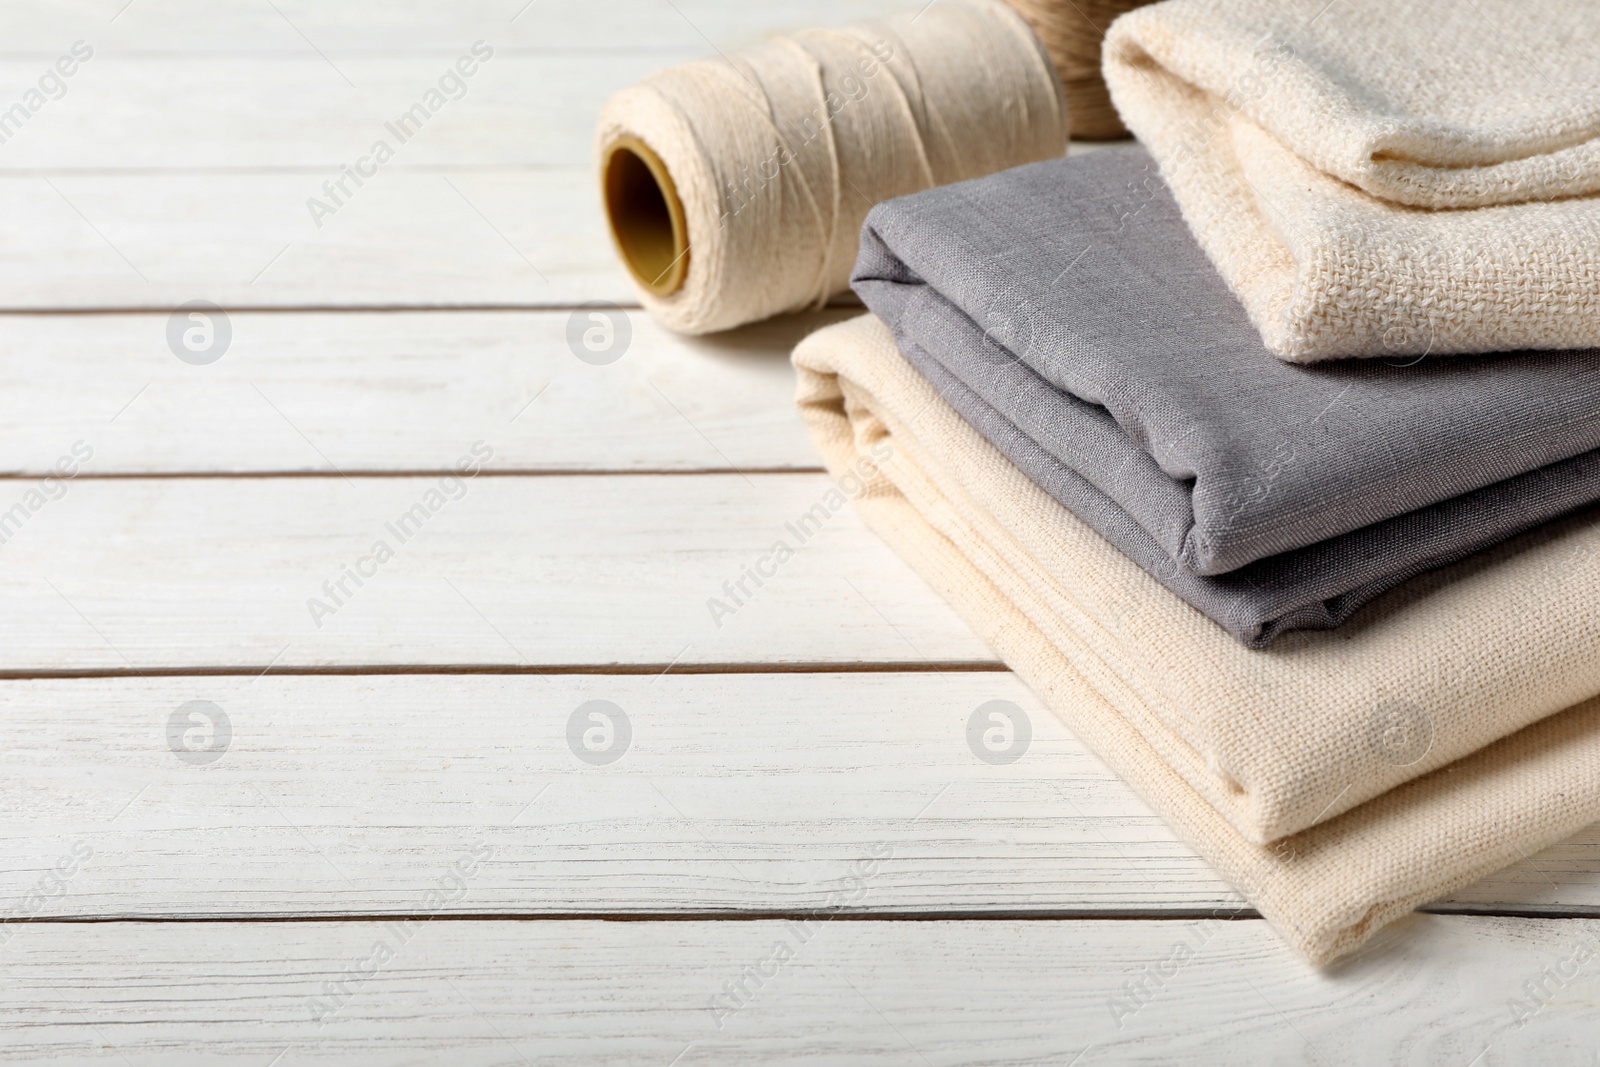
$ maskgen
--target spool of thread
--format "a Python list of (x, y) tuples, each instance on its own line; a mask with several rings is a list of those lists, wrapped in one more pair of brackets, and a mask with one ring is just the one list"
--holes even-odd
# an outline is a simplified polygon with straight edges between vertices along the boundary
[(649, 311), (673, 330), (696, 335), (819, 305), (847, 287), (865, 214), (879, 201), (1061, 155), (1068, 135), (1062, 89), (1042, 44), (1022, 18), (999, 0), (945, 0), (918, 13), (775, 39), (726, 57), (698, 61), (664, 71), (614, 95), (602, 109), (596, 137), (603, 199), (614, 242)]
[(1070, 135), (1077, 140), (1112, 140), (1129, 136), (1111, 102), (1101, 71), (1101, 47), (1107, 29), (1118, 16), (1154, 0), (1007, 0), (1040, 36), (1063, 84), (1070, 118)]

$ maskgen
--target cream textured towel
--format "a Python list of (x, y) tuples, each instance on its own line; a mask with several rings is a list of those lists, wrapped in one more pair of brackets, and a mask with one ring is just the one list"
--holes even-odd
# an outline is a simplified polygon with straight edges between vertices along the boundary
[[(867, 522), (926, 577), (1029, 684), (1304, 953), (1323, 961), (1356, 947), (1379, 925), (1600, 819), (1600, 700), (1550, 716), (1600, 688), (1553, 680), (1564, 660), (1595, 661), (1594, 574), (1600, 570), (1600, 530), (1571, 522), (1474, 566), (1458, 567), (1373, 605), (1349, 634), (1290, 638), (1288, 651), (1248, 652), (1138, 569), (1044, 494), (960, 419), (900, 356), (883, 324), (867, 315), (812, 334), (795, 351), (801, 412), (831, 472), (871, 474), (856, 502)], [(1278, 806), (1274, 830), (1247, 833), (1239, 826)], [(1545, 656), (1569, 629), (1582, 631), (1578, 644)], [(1279, 795), (1251, 795), (1261, 780), (1271, 780)], [(1225, 750), (1238, 765), (1208, 767)], [(1270, 846), (1261, 840), (1316, 824)]]
[(1336, 357), (1587, 347), (1600, 341), (1600, 163), (1600, 22), (1592, 6), (1563, 0), (1435, 0), (1397, 5), (1386, 0), (1169, 0), (1119, 18), (1107, 37), (1104, 73), (1122, 119), (1155, 155), (1187, 221), (1276, 354), (1296, 362)]

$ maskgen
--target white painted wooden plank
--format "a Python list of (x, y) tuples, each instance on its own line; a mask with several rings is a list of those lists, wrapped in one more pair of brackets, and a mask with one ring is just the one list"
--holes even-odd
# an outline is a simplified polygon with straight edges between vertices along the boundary
[(316, 184), (300, 173), (0, 175), (0, 310), (127, 308), (169, 311), (186, 302), (202, 298), (228, 308), (375, 307), (569, 307), (594, 299), (635, 306), (636, 295), (613, 252), (591, 173), (587, 167), (544, 170), (482, 168), (463, 173), (395, 172), (369, 184), (334, 217), (315, 227), (304, 204)]
[[(16, 901), (75, 844), (93, 852), (46, 913), (52, 916), (216, 916), (406, 914), (457, 852), (482, 846), (494, 852), (453, 912), (527, 914), (847, 908), (855, 911), (1067, 909), (1077, 911), (1236, 907), (1239, 901), (1009, 673), (843, 675), (231, 677), (2, 682), (0, 694), (8, 746), (0, 757), (0, 850), (12, 859), (0, 873), (0, 901)], [(966, 738), (967, 719), (988, 700), (1010, 700), (1034, 725), (1025, 759), (1000, 767), (977, 759)], [(192, 718), (194, 754), (168, 737), (169, 720), (194, 699), (220, 707), (228, 725), (207, 735), (204, 718)], [(593, 699), (621, 708), (607, 749), (603, 722), (577, 715), (597, 751), (568, 740), (569, 721)]]
[[(471, 664), (475, 665), (993, 661), (987, 649), (932, 590), (863, 525), (825, 474), (709, 475), (686, 476), (410, 477), (87, 480), (39, 486), (29, 481), (4, 482), (0, 514), (12, 516), (0, 571), (0, 670), (190, 668), (203, 666)], [(459, 442), (454, 454), (469, 461), (498, 446), (499, 434)], [(758, 566), (769, 573), (759, 588), (744, 568)], [(361, 586), (344, 570), (365, 570)]]
[[(76, 75), (66, 96), (41, 110), (0, 150), (0, 308), (169, 308), (202, 298), (228, 307), (566, 305), (596, 298), (631, 304), (635, 296), (612, 255), (589, 162), (593, 116), (608, 93), (662, 64), (661, 54), (504, 56), (483, 67), (465, 93), (403, 145), (384, 127), (437, 76), (438, 56), (347, 58), (364, 80), (352, 90), (317, 58), (98, 58)], [(392, 141), (396, 157), (358, 187), (348, 180), (336, 200), (322, 186), (369, 151), (378, 137)], [(35, 60), (0, 61), (0, 82), (28, 83)]]
[[(37, 917), (221, 917), (391, 915), (413, 913), (437, 873), (467, 849), (490, 850), (469, 891), (443, 909), (464, 914), (595, 914), (732, 911), (800, 913), (832, 907), (855, 912), (1238, 913), (1244, 903), (1009, 673), (825, 675), (211, 677), (0, 682), (6, 745), (0, 756), (1, 921), (22, 917), (30, 891), (64, 855), (84, 859)], [(1547, 851), (1439, 906), (1527, 912), (1600, 909), (1600, 828)], [(1020, 760), (1000, 767), (976, 758), (966, 728), (978, 707), (999, 699), (1032, 724), (1032, 741)], [(609, 701), (612, 728), (577, 711), (593, 700)], [(595, 750), (568, 739), (575, 714)]]
[(1259, 921), (1199, 923), (1137, 921), (712, 923), (488, 922), (39, 925), (19, 928), (0, 954), (0, 1049), (26, 1062), (151, 1064), (357, 1062), (361, 1063), (735, 1065), (774, 1063), (1337, 1064), (1581, 1065), (1594, 1063), (1600, 922), (1421, 916), (1395, 926), (1357, 960), (1326, 973), (1295, 959)]
[[(201, 297), (229, 307), (331, 305), (567, 305), (590, 299), (633, 300), (605, 234), (589, 164), (593, 117), (607, 94), (659, 67), (810, 18), (880, 12), (886, 5), (837, 3), (809, 15), (802, 5), (641, 5), (603, 11), (573, 3), (537, 5), (510, 24), (523, 5), (429, 6), (427, 14), (370, 4), (229, 8), (218, 20), (211, 7), (143, 0), (105, 28), (129, 33), (157, 51), (118, 53), (115, 36), (6, 142), (0, 164), (11, 176), (0, 183), (0, 308), (170, 307)], [(486, 36), (559, 49), (605, 37), (605, 47), (532, 55), (511, 50), (486, 63), (414, 137), (404, 141), (384, 126), (421, 97), (487, 20)], [(31, 7), (21, 17), (24, 40), (72, 42), (72, 25), (107, 20), (122, 4)], [(255, 56), (185, 55), (180, 44), (195, 29), (242, 41), (275, 41), (291, 50)], [(395, 157), (361, 186), (331, 196), (322, 186), (380, 140), (388, 141)], [(311, 41), (393, 41), (395, 32), (428, 51), (401, 55), (333, 55)], [(17, 84), (19, 97), (49, 64), (32, 52), (0, 61), (0, 84)], [(336, 213), (312, 212), (313, 197)]]
[(331, 306), (568, 306), (595, 298), (630, 304), (635, 299), (607, 238), (593, 178), (586, 167), (554, 170), (479, 170), (466, 174), (398, 172), (368, 183), (337, 215), (316, 228), (304, 204), (316, 185), (304, 173), (250, 173), (17, 176), (0, 178), (0, 310), (116, 307), (170, 310), (189, 300), (206, 299), (228, 308)]
[[(416, 167), (527, 166), (582, 166), (590, 161), (595, 116), (611, 93), (656, 71), (712, 52), (703, 40), (671, 50), (522, 54), (504, 49), (502, 38), (468, 33), (439, 40), (433, 51), (398, 56), (365, 54), (320, 56), (301, 43), (293, 55), (241, 56), (122, 55), (98, 51), (24, 123), (0, 127), (5, 139), (0, 171), (135, 170), (155, 168), (196, 172), (256, 168), (300, 171), (298, 205), (315, 194), (337, 207), (338, 197), (319, 188), (383, 140), (392, 154), (370, 179), (375, 182)], [(48, 69), (55, 57), (0, 58), (0, 86), (18, 88), (0, 97), (1, 113)], [(401, 125), (400, 119), (432, 90), (436, 94), (419, 124)], [(472, 75), (461, 78), (452, 65), (462, 59)], [(343, 193), (361, 195), (349, 179)]]
[[(476, 168), (587, 167), (591, 160), (593, 131), (598, 110), (612, 93), (666, 67), (713, 53), (710, 44), (698, 37), (686, 46), (640, 51), (518, 51), (493, 34), (486, 39), (463, 30), (457, 38), (442, 37), (431, 52), (396, 55), (355, 54), (324, 58), (301, 45), (293, 54), (257, 57), (96, 52), (26, 123), (1, 126), (0, 173), (61, 174), (77, 171), (166, 171), (204, 173), (245, 169), (298, 173), (298, 204), (315, 195), (331, 207), (365, 194), (353, 178), (334, 193), (322, 188), (384, 141), (393, 154), (369, 180), (377, 183), (403, 172), (464, 173)], [(56, 57), (0, 57), (0, 86), (17, 85), (19, 98)], [(401, 125), (401, 117), (435, 88), (440, 92), (423, 124)], [(471, 77), (451, 76), (452, 65), (464, 58)], [(0, 112), (10, 104), (0, 95)]]
[[(901, 8), (893, 4), (822, 5), (836, 9), (807, 12), (798, 5), (682, 8), (658, 2), (639, 5), (533, 6), (513, 24), (509, 18), (525, 0), (488, 5), (481, 12), (437, 4), (421, 19), (411, 12), (376, 13), (372, 4), (333, 17), (340, 25), (328, 28), (264, 5), (231, 5), (235, 34), (254, 22), (272, 51), (182, 52), (187, 25), (217, 30), (216, 20), (174, 10), (155, 11), (142, 1), (114, 24), (55, 16), (36, 18), (30, 33), (50, 50), (0, 55), (0, 96), (0, 112), (45, 77), (25, 119), (1, 127), (0, 169), (153, 168), (208, 170), (235, 167), (310, 168), (301, 200), (383, 139), (395, 154), (382, 171), (425, 165), (582, 165), (589, 161), (594, 117), (609, 94), (661, 68), (736, 48), (779, 28), (826, 23), (841, 7), (880, 12)], [(414, 47), (400, 54), (343, 49), (330, 42), (383, 39), (403, 29)], [(388, 127), (431, 92), (420, 131)], [(127, 51), (117, 37), (133, 34), (157, 49)], [(76, 56), (53, 75), (50, 67), (63, 53)]]
[[(792, 316), (707, 339), (679, 338), (635, 308), (614, 324), (613, 350), (598, 357), (569, 343), (569, 331), (593, 328), (587, 311), (476, 313), (236, 313), (226, 316), (231, 343), (216, 362), (197, 366), (179, 359), (168, 345), (169, 314), (0, 317), (0, 472), (47, 473), (76, 440), (92, 443), (91, 473), (327, 471), (445, 471), (474, 440), (493, 441), (496, 468), (504, 470), (818, 469), (820, 464), (795, 411), (788, 353), (802, 335), (849, 312)], [(593, 366), (578, 355), (616, 360)]]
[[(366, 188), (361, 199), (317, 229), (304, 209), (304, 174), (157, 174), (0, 177), (0, 311), (143, 309), (166, 313), (191, 300), (207, 300), (228, 308), (570, 308), (595, 299), (636, 307), (637, 297), (612, 249), (592, 176), (587, 169), (531, 170), (479, 169), (463, 174), (400, 172)], [(829, 302), (837, 306), (861, 307), (847, 292)]]
[[(95, 58), (69, 83), (67, 92), (19, 127), (14, 121), (1, 128), (0, 176), (58, 176), (91, 174), (271, 172), (295, 176), (296, 202), (311, 222), (307, 199), (320, 198), (325, 211), (365, 197), (369, 185), (350, 178), (334, 192), (324, 187), (385, 141), (393, 155), (367, 180), (376, 185), (404, 173), (463, 175), (482, 170), (583, 169), (592, 165), (594, 119), (610, 94), (660, 69), (697, 57), (706, 49), (559, 55), (495, 52), (422, 127), (396, 125), (474, 43), (467, 39), (455, 53), (343, 58), (338, 69), (361, 79), (357, 88), (338, 83), (338, 72), (315, 58)], [(54, 59), (0, 59), (0, 84), (20, 85), (19, 96)], [(1070, 144), (1069, 156), (1110, 147), (1106, 141)]]
[(347, 0), (325, 4), (312, 0), (274, 0), (273, 4), (217, 4), (202, 0), (32, 0), (8, 0), (5, 52), (50, 55), (64, 42), (86, 37), (108, 52), (283, 54), (303, 57), (315, 47), (337, 59), (340, 54), (445, 50), (457, 39), (499, 33), (511, 47), (547, 50), (581, 49), (593, 52), (650, 49), (737, 48), (771, 33), (878, 17), (917, 6), (905, 0), (764, 0), (759, 4), (729, 0), (608, 0), (455, 0), (447, 5), (423, 0)]

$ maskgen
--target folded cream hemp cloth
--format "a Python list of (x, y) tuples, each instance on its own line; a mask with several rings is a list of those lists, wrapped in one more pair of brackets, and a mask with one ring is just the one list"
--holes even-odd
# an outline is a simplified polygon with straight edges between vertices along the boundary
[(896, 351), (889, 330), (869, 315), (813, 333), (795, 351), (801, 412), (832, 473), (869, 474), (856, 503), (867, 522), (934, 585), (1013, 669), (1308, 956), (1322, 961), (1354, 948), (1377, 926), (1600, 820), (1600, 701), (1594, 701), (1600, 627), (1591, 609), (1600, 576), (1600, 526), (1591, 519), (1570, 519), (1386, 595), (1337, 634), (1292, 635), (1270, 652), (1249, 652), (1164, 588), (1044, 493), (960, 418)]
[(1374, 0), (1169, 0), (1125, 14), (1111, 27), (1104, 50), (1104, 73), (1120, 116), (1155, 157), (1189, 224), (1275, 354), (1290, 360), (1587, 347), (1600, 342), (1600, 56), (1600, 15), (1592, 5), (1561, 0), (1424, 0), (1403, 4)]

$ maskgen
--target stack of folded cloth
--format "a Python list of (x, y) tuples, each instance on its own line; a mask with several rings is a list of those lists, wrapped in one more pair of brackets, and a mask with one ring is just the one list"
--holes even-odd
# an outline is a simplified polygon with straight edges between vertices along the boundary
[[(1143, 141), (880, 204), (868, 218), (853, 284), (872, 314), (816, 332), (795, 350), (802, 412), (831, 470), (873, 473), (856, 503), (870, 524), (948, 597), (1003, 658), (1305, 954), (1320, 962), (1347, 953), (1388, 921), (1600, 820), (1600, 471), (1600, 350), (1600, 267), (1600, 38), (1561, 3), (1402, 5), (1169, 0), (1119, 19), (1107, 41), (1107, 78), (1124, 121)], [(1505, 69), (1508, 39), (1473, 21), (1503, 15), (1511, 40), (1561, 78)], [(1226, 80), (1244, 69), (1260, 82), (1253, 95)]]

